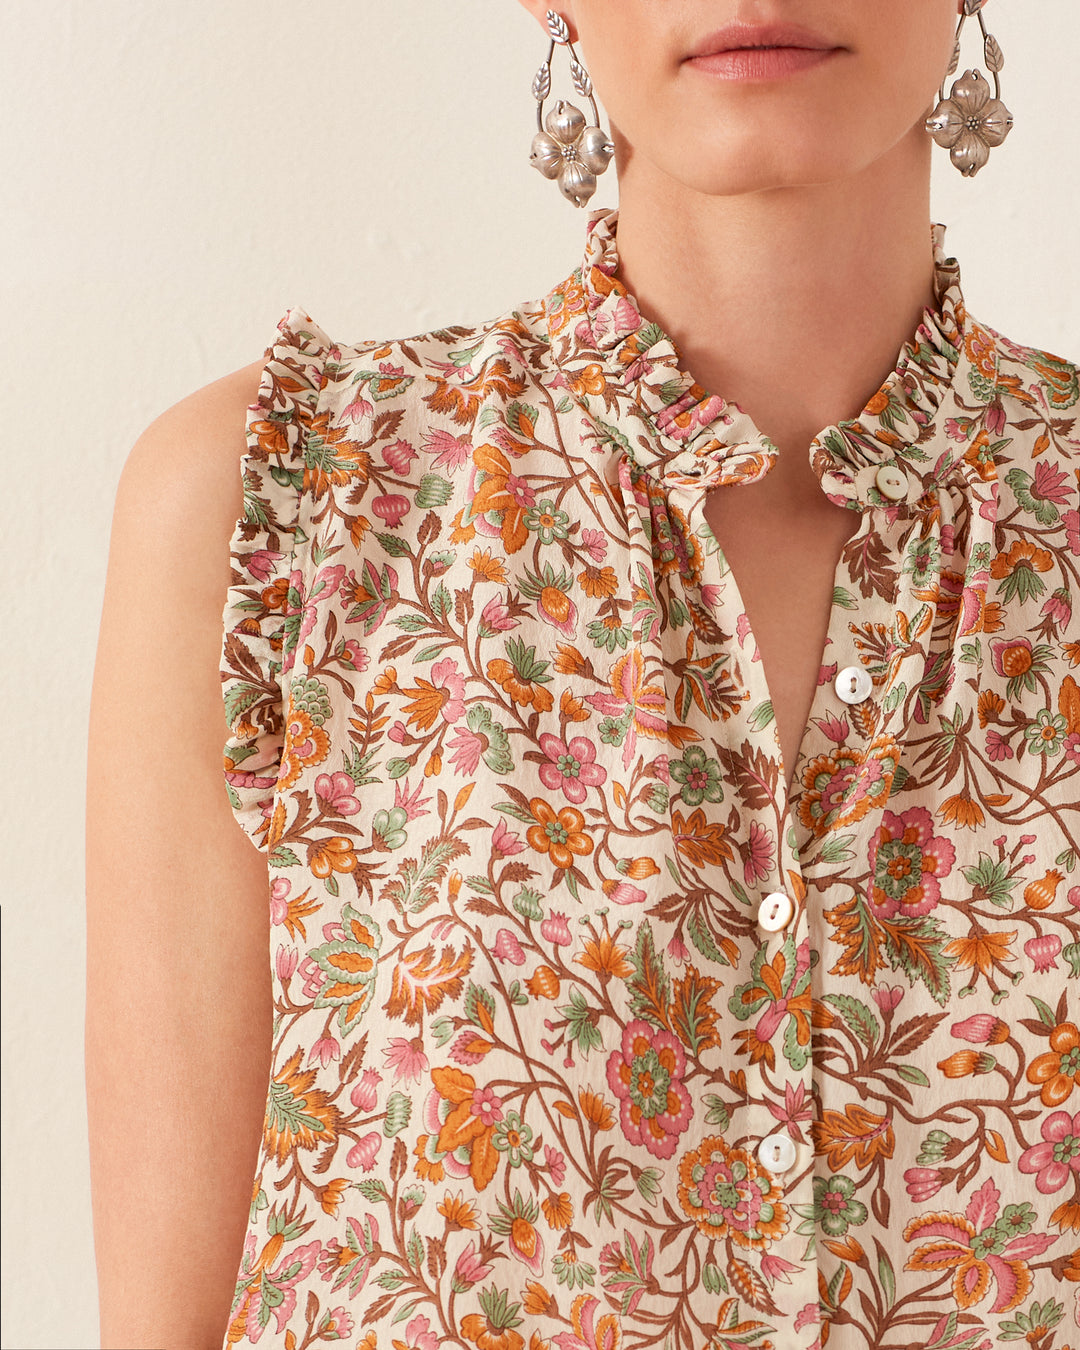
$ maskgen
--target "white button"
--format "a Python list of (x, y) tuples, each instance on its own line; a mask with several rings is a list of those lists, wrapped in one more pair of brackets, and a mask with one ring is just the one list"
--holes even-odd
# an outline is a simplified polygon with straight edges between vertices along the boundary
[(786, 893), (778, 891), (768, 895), (761, 901), (758, 911), (758, 922), (761, 928), (769, 932), (779, 932), (788, 926), (794, 914), (794, 903)]
[(770, 1136), (760, 1143), (757, 1151), (759, 1161), (771, 1174), (782, 1174), (787, 1172), (794, 1166), (796, 1159), (796, 1144), (786, 1133), (781, 1132)]
[(908, 492), (908, 482), (906, 474), (894, 463), (880, 465), (875, 476), (875, 484), (881, 495), (896, 502), (906, 497)]
[(856, 704), (864, 702), (871, 694), (873, 685), (872, 677), (864, 667), (849, 666), (841, 670), (835, 678), (834, 685), (837, 696), (846, 704)]

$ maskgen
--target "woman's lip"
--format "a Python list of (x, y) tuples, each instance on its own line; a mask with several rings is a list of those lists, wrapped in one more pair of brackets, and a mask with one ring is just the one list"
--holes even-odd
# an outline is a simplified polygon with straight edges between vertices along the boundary
[(821, 64), (841, 49), (812, 49), (790, 46), (763, 48), (738, 48), (690, 58), (687, 63), (707, 74), (731, 80), (765, 80), (779, 78)]
[(792, 24), (750, 24), (735, 22), (704, 37), (686, 59), (693, 59), (737, 49), (771, 47), (792, 47), (821, 50), (832, 50), (836, 44), (806, 28)]

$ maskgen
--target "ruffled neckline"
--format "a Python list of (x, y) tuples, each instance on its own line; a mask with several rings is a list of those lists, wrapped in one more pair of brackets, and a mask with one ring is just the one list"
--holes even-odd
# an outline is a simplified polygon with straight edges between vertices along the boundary
[[(544, 306), (553, 353), (570, 396), (602, 425), (611, 420), (611, 387), (624, 393), (649, 434), (626, 434), (620, 441), (637, 467), (671, 486), (709, 488), (724, 483), (754, 481), (764, 475), (780, 451), (739, 405), (701, 387), (683, 367), (678, 347), (659, 325), (645, 318), (618, 275), (617, 208), (590, 213), (583, 263), (545, 298)], [(883, 463), (898, 462), (909, 476), (911, 504), (950, 475), (969, 476), (970, 467), (939, 424), (950, 390), (960, 390), (969, 407), (990, 402), (997, 382), (997, 349), (989, 330), (969, 321), (961, 288), (959, 262), (944, 252), (945, 225), (931, 222), (935, 301), (898, 353), (894, 368), (858, 415), (823, 429), (809, 446), (810, 460), (828, 496), (851, 505), (895, 505), (876, 493), (875, 476)]]

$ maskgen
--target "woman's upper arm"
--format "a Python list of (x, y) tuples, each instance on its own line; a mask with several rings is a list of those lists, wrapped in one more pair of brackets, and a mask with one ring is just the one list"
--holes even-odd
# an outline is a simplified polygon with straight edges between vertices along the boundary
[(149, 1346), (217, 1350), (225, 1331), (250, 1201), (267, 1085), (272, 1020), (266, 859), (235, 821), (222, 777), (222, 747), (227, 735), (219, 672), (223, 607), (230, 578), (229, 543), (242, 509), (240, 460), (245, 448), (246, 407), (256, 399), (261, 361), (199, 391), (164, 413), (140, 436), (125, 465), (117, 494), (93, 689), (88, 768), (87, 843), (88, 967), (87, 1000), (87, 1074), (96, 1244), (104, 1347)]

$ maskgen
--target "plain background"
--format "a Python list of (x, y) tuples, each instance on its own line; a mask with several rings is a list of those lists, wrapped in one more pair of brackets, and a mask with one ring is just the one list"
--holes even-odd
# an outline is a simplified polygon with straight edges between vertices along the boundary
[[(4, 838), (4, 1325), (5, 1350), (94, 1346), (97, 1334), (82, 1077), (83, 928), (82, 855), (85, 733), (114, 489), (129, 446), (154, 416), (194, 389), (260, 357), (287, 307), (298, 304), (339, 342), (392, 337), (491, 317), (561, 280), (579, 261), (585, 219), (525, 162), (535, 122), (529, 82), (544, 53), (543, 35), (512, 0), (187, 0), (173, 5), (134, 0), (5, 0), (0, 72), (3, 179), (2, 287), (8, 326), (3, 363), (4, 593), (2, 830)], [(1004, 49), (1003, 96), (1017, 120), (1009, 139), (975, 180), (964, 180), (936, 149), (933, 218), (947, 223), (946, 251), (959, 257), (969, 311), (1013, 340), (1080, 358), (1080, 170), (1080, 95), (1073, 77), (1080, 36), (1078, 0), (993, 0), (986, 21)], [(968, 21), (962, 68), (980, 61), (977, 21)], [(614, 204), (613, 173), (591, 205)]]

